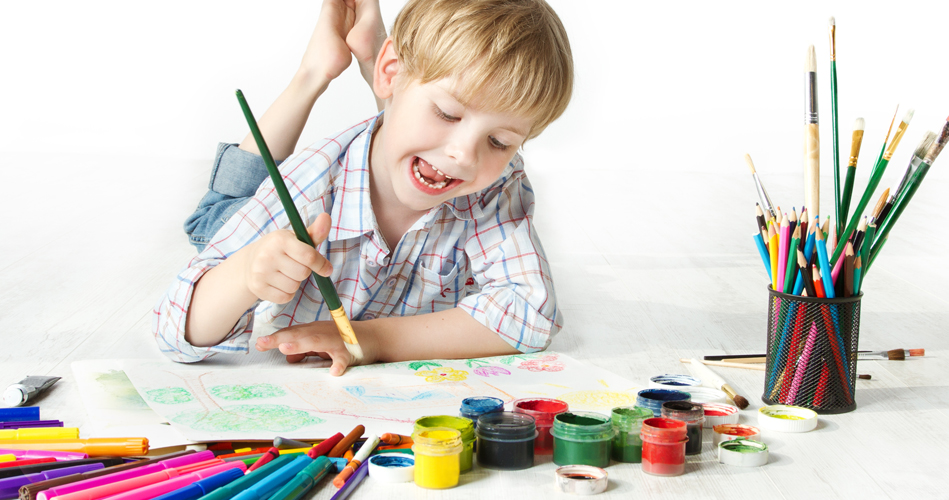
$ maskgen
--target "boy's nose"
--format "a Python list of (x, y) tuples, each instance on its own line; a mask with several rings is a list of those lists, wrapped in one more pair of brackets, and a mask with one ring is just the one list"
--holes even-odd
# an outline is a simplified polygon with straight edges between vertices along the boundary
[(473, 140), (469, 138), (455, 136), (446, 146), (445, 151), (447, 155), (455, 161), (458, 166), (463, 167), (469, 167), (475, 164), (477, 159), (476, 146)]

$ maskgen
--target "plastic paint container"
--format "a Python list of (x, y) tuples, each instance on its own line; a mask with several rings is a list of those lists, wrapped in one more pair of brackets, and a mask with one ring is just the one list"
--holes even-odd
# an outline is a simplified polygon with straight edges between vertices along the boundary
[(734, 405), (723, 403), (702, 403), (705, 416), (705, 420), (703, 424), (703, 428), (712, 428), (717, 425), (726, 424), (737, 424), (739, 420), (739, 409)]
[(671, 401), (690, 401), (690, 393), (677, 390), (665, 389), (646, 389), (637, 392), (636, 406), (647, 408), (653, 411), (653, 417), (661, 417), (661, 407), (664, 402)]
[(642, 442), (640, 435), (642, 423), (645, 419), (654, 417), (652, 412), (649, 408), (634, 407), (621, 407), (613, 408), (611, 415), (612, 426), (616, 432), (612, 442), (612, 459), (619, 462), (638, 463), (642, 462)]
[(466, 472), (472, 468), (475, 438), (473, 421), (467, 418), (442, 415), (444, 416), (430, 416), (421, 418), (415, 421), (414, 432), (426, 429), (441, 427), (452, 428), (459, 431), (464, 445), (464, 449), (461, 453), (460, 462), (461, 472)]
[(702, 382), (698, 379), (689, 375), (673, 374), (665, 374), (650, 378), (649, 384), (649, 388), (657, 388), (679, 390), (683, 390), (687, 391), (689, 387), (700, 386)]
[(690, 394), (690, 401), (698, 403), (727, 403), (731, 400), (726, 393), (718, 389), (703, 387), (689, 387), (680, 389)]
[(556, 415), (568, 411), (568, 404), (560, 400), (544, 398), (529, 398), (517, 400), (513, 404), (514, 412), (527, 414), (534, 417), (538, 435), (535, 441), (535, 454), (551, 454), (553, 451), (553, 438), (550, 433)]
[(412, 447), (415, 462), (414, 475), (414, 482), (420, 487), (432, 489), (442, 489), (454, 487), (458, 484), (460, 473), (460, 456), (464, 447), (460, 432), (456, 429), (433, 427), (415, 431), (412, 436), (414, 443)]
[(687, 432), (688, 442), (686, 446), (686, 455), (692, 455), (701, 454), (702, 445), (702, 431), (704, 419), (704, 410), (701, 404), (685, 401), (673, 401), (663, 403), (661, 412), (663, 417), (685, 422), (687, 425)]
[(558, 465), (588, 465), (596, 467), (605, 467), (609, 465), (611, 445), (614, 432), (610, 418), (601, 414), (590, 412), (566, 412), (559, 414), (555, 417), (553, 426), (550, 432), (554, 439), (553, 454), (553, 462)]
[(735, 424), (724, 424), (713, 427), (714, 433), (713, 442), (716, 447), (721, 442), (738, 439), (743, 439), (760, 441), (760, 430), (756, 427), (747, 425)]
[(665, 418), (650, 418), (643, 422), (641, 433), (643, 444), (642, 471), (651, 475), (666, 476), (674, 476), (684, 474), (685, 466), (685, 447), (688, 440), (686, 422)]
[(504, 407), (504, 401), (498, 398), (490, 397), (471, 397), (463, 400), (460, 409), (460, 416), (472, 420), (476, 428), (478, 418), (483, 414), (503, 411)]
[(492, 412), (482, 415), (479, 419), (476, 434), (478, 439), (477, 456), (478, 464), (485, 468), (503, 470), (519, 470), (529, 468), (533, 465), (534, 453), (534, 441), (537, 435), (534, 418), (525, 414), (509, 412)]

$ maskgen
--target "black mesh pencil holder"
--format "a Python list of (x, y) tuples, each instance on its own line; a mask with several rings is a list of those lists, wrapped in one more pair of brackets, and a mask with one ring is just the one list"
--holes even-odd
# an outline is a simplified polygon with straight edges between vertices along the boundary
[(799, 406), (811, 409), (818, 413), (829, 414), (849, 412), (856, 408), (854, 395), (858, 345), (861, 294), (848, 298), (822, 299), (790, 295), (774, 291), (769, 288), (768, 339), (765, 384), (762, 400), (768, 404), (783, 404)]

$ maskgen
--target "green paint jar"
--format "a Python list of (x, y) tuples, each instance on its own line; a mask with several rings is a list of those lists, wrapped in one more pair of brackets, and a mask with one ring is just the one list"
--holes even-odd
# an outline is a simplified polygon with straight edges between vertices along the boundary
[(440, 416), (433, 416), (423, 417), (415, 421), (414, 432), (431, 428), (450, 428), (459, 430), (463, 444), (463, 449), (460, 456), (460, 472), (466, 472), (472, 468), (475, 439), (474, 422), (470, 419), (462, 417), (442, 415)]
[(602, 414), (590, 412), (563, 412), (554, 418), (551, 434), (554, 438), (553, 449), (553, 462), (558, 465), (588, 465), (596, 467), (607, 467), (610, 462), (611, 443), (615, 433), (610, 418)]
[(653, 417), (652, 409), (635, 406), (629, 407), (618, 407), (613, 409), (611, 415), (612, 426), (616, 433), (612, 441), (612, 459), (619, 462), (634, 463), (642, 463), (642, 441), (640, 435), (643, 420)]

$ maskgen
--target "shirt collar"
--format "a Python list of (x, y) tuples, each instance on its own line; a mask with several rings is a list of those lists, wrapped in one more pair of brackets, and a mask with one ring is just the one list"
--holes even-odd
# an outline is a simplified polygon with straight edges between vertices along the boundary
[(368, 163), (372, 134), (377, 124), (381, 124), (381, 113), (366, 121), (366, 128), (356, 136), (346, 149), (346, 154), (339, 158), (340, 167), (338, 175), (333, 181), (333, 207), (331, 212), (332, 226), (327, 239), (331, 241), (343, 240), (360, 236), (376, 229), (377, 224), (372, 209), (369, 188), (369, 168)]

